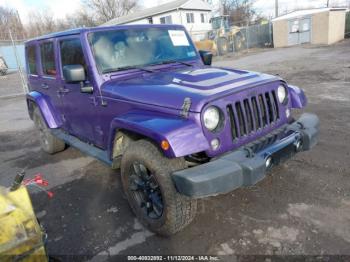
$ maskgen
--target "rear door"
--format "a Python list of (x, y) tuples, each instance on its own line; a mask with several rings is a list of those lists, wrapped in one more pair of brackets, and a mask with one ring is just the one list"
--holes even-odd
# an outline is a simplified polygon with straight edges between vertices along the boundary
[(33, 43), (34, 44), (27, 45), (25, 49), (26, 57), (26, 70), (28, 81), (28, 86), (30, 91), (36, 90), (40, 91), (40, 84), (39, 69), (39, 59), (40, 61), (39, 50), (37, 44)]
[[(64, 108), (65, 126), (69, 133), (85, 141), (90, 142), (96, 145), (95, 132), (95, 127), (100, 126), (97, 124), (98, 120), (95, 114), (96, 112), (97, 101), (95, 96), (95, 92), (91, 93), (81, 93), (81, 86), (92, 86), (91, 79), (89, 74), (87, 65), (80, 38), (80, 36), (70, 36), (68, 37), (60, 38), (58, 41), (58, 47), (60, 55), (60, 80), (61, 86), (60, 91), (60, 95), (62, 99)], [(85, 68), (85, 72), (87, 77), (86, 81), (82, 83), (67, 83), (64, 78), (63, 73), (63, 67), (67, 65), (81, 65)]]

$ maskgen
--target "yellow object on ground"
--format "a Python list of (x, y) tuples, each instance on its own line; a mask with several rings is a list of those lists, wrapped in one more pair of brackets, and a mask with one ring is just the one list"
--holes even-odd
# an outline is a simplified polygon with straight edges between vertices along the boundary
[(0, 187), (0, 261), (48, 261), (43, 241), (43, 232), (34, 213), (31, 201), (26, 187), (22, 186), (12, 192), (5, 188)]
[(208, 40), (197, 41), (194, 43), (196, 47), (198, 50), (202, 50), (209, 51), (213, 53), (213, 55), (217, 55), (217, 48), (216, 44), (214, 40), (210, 40), (206, 39)]

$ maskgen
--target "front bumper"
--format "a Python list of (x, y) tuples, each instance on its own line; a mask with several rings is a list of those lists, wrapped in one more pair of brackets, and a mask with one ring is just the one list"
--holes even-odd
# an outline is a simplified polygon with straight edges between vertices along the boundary
[[(297, 152), (304, 151), (311, 149), (317, 142), (319, 130), (319, 120), (317, 116), (309, 113), (303, 113), (299, 119), (291, 124), (284, 127), (279, 132), (279, 136), (284, 136), (276, 141), (260, 150), (256, 151), (256, 145), (270, 141), (271, 136), (277, 136), (276, 132), (260, 141), (255, 142), (235, 151), (225, 154), (207, 163), (190, 168), (174, 172), (172, 177), (178, 192), (187, 196), (194, 198), (198, 198), (216, 195), (229, 192), (240, 187), (249, 186), (256, 184), (265, 177), (268, 170), (271, 166), (276, 165), (289, 158)], [(271, 160), (271, 165), (267, 165), (267, 160)]]

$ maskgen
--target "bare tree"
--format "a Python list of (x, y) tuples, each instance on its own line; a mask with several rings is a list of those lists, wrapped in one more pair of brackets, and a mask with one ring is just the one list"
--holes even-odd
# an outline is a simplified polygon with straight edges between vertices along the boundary
[(70, 28), (85, 27), (91, 27), (96, 26), (98, 25), (98, 21), (96, 20), (95, 15), (91, 12), (89, 12), (86, 8), (82, 8), (82, 9), (78, 11), (73, 14), (69, 15), (66, 16), (65, 21), (69, 26)]
[(44, 9), (40, 10), (32, 11), (29, 15), (30, 19), (26, 27), (27, 34), (29, 38), (41, 35), (50, 33), (56, 31), (57, 27), (57, 25), (52, 12), (50, 9)]
[(96, 15), (99, 23), (103, 23), (115, 18), (128, 14), (131, 10), (137, 6), (137, 0), (83, 0), (83, 3), (87, 5)]
[(245, 25), (253, 21), (259, 20), (261, 18), (254, 9), (253, 6), (255, 1), (253, 0), (223, 0), (221, 1), (223, 14), (229, 16), (232, 24), (240, 26)]
[(9, 31), (10, 29), (15, 39), (22, 39), (25, 37), (24, 32), (24, 28), (22, 24), (21, 20), (18, 14), (17, 10), (6, 8), (0, 6), (0, 39), (5, 40), (9, 40)]
[(128, 14), (131, 10), (137, 6), (138, 0), (81, 0), (82, 4), (81, 9), (75, 12), (66, 16), (65, 18), (55, 19), (52, 11), (48, 8), (42, 9), (38, 9), (29, 13), (30, 18), (27, 24), (23, 27), (17, 11), (13, 9), (7, 9), (0, 6), (0, 39), (9, 39), (8, 30), (9, 28), (17, 39), (31, 38), (50, 33), (78, 27), (89, 27), (96, 26), (117, 17)]

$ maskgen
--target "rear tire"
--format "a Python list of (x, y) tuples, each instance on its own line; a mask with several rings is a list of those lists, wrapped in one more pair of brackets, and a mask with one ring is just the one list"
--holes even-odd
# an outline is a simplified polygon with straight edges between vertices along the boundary
[[(197, 208), (197, 201), (180, 194), (175, 189), (171, 176), (172, 172), (186, 168), (185, 160), (181, 158), (173, 159), (166, 158), (156, 146), (149, 141), (145, 140), (140, 140), (130, 144), (123, 155), (121, 165), (121, 178), (125, 194), (133, 211), (142, 224), (143, 224), (152, 231), (163, 236), (169, 236), (181, 230), (192, 222), (196, 214)], [(150, 190), (146, 188), (147, 181), (150, 181)], [(138, 175), (142, 169), (142, 174)], [(141, 178), (146, 177), (146, 179)]]
[(50, 154), (53, 154), (64, 150), (66, 146), (65, 142), (51, 134), (50, 131), (45, 122), (38, 107), (37, 106), (34, 110), (33, 114), (33, 118), (35, 125), (39, 132), (39, 137), (41, 148), (46, 152)]

